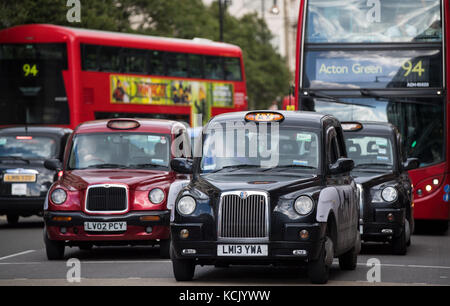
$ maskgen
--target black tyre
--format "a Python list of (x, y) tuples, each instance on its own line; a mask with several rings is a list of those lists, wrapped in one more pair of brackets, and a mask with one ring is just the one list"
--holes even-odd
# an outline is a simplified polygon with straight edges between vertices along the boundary
[(339, 265), (341, 270), (355, 270), (357, 266), (357, 258), (358, 254), (357, 249), (358, 248), (354, 247), (353, 248), (344, 254), (340, 256), (339, 257)]
[(170, 240), (161, 240), (160, 243), (160, 257), (164, 259), (166, 259), (170, 258)]
[[(326, 248), (327, 241), (323, 247), (317, 260), (311, 261), (308, 264), (308, 275), (312, 284), (327, 284), (329, 276), (330, 263), (327, 263), (327, 256), (326, 252), (327, 246)], [(333, 248), (331, 240), (328, 237), (326, 240), (331, 244), (331, 248), (327, 248), (333, 252)], [(327, 254), (333, 258), (333, 254)]]
[(48, 260), (59, 260), (64, 259), (64, 255), (65, 247), (64, 242), (50, 240), (47, 235), (45, 228), (44, 231), (44, 241), (46, 249), (46, 252)]
[(393, 254), (396, 255), (406, 255), (407, 251), (407, 247), (406, 234), (405, 227), (404, 229), (403, 227), (402, 232), (398, 237), (393, 237), (392, 240), (392, 246)]
[(18, 223), (19, 217), (20, 216), (16, 215), (8, 214), (7, 217), (7, 223), (10, 225), (16, 225)]
[(195, 261), (190, 259), (179, 259), (175, 258), (173, 249), (171, 246), (171, 252), (170, 250), (172, 260), (173, 270), (174, 276), (177, 282), (178, 281), (191, 281), (193, 278), (195, 271)]

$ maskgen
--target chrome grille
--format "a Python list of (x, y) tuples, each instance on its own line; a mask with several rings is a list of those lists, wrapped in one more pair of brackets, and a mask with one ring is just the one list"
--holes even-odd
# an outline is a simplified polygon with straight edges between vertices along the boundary
[(254, 239), (252, 240), (268, 239), (269, 228), (268, 211), (268, 198), (266, 193), (262, 192), (252, 192), (234, 192), (224, 193), (221, 198), (219, 210), (219, 224), (218, 233), (219, 238), (228, 239)]
[(127, 188), (122, 185), (97, 185), (89, 186), (87, 190), (86, 203), (86, 211), (89, 212), (111, 213), (112, 212), (123, 212), (127, 210), (128, 204), (128, 195)]

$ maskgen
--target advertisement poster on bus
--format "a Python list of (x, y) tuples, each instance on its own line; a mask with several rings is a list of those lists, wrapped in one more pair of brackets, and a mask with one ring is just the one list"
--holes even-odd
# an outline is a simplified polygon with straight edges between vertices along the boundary
[(115, 75), (110, 75), (111, 104), (132, 104), (155, 105), (193, 105), (194, 103), (209, 104), (213, 107), (234, 107), (234, 89), (233, 84), (217, 82), (202, 82), (196, 81), (174, 80), (146, 77)]

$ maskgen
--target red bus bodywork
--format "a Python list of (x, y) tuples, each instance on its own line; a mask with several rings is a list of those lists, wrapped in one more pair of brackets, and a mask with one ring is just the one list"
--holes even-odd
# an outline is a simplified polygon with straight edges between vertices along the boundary
[[(413, 183), (414, 189), (414, 218), (417, 220), (450, 220), (450, 202), (443, 201), (446, 193), (444, 190), (446, 186), (450, 185), (449, 165), (450, 155), (450, 132), (445, 134), (446, 139), (445, 162), (435, 165), (416, 169), (409, 171), (409, 175)], [(305, 0), (300, 0), (296, 46), (296, 50), (295, 99), (298, 108), (299, 87), (302, 59), (304, 33), (306, 2)], [(450, 38), (450, 23), (447, 18), (450, 13), (450, 1), (443, 1), (444, 6), (443, 11), (445, 32), (444, 45)], [(448, 88), (450, 84), (450, 69), (447, 68), (450, 61), (450, 48), (444, 48), (445, 52), (445, 57), (446, 79), (444, 84), (444, 88)], [(447, 93), (446, 100), (446, 130), (450, 131), (450, 97)], [(426, 185), (433, 185), (433, 191), (422, 195), (417, 194), (418, 189), (425, 190)], [(431, 183), (435, 178), (439, 179), (439, 184), (436, 186)]]
[(160, 105), (112, 104), (110, 90), (110, 74), (128, 76), (132, 75), (127, 73), (83, 71), (81, 65), (81, 57), (80, 44), (90, 44), (141, 49), (209, 55), (240, 58), (242, 81), (210, 80), (161, 76), (135, 75), (139, 77), (155, 77), (159, 79), (228, 83), (234, 85), (234, 107), (211, 107), (211, 116), (226, 112), (247, 110), (247, 98), (242, 50), (238, 46), (204, 40), (193, 40), (177, 39), (111, 32), (81, 29), (45, 24), (35, 24), (17, 26), (0, 31), (0, 44), (61, 43), (67, 43), (68, 70), (62, 72), (64, 81), (70, 113), (70, 124), (61, 126), (74, 128), (80, 123), (96, 119), (95, 112), (111, 113), (150, 114), (160, 114), (183, 115), (189, 118), (191, 113), (191, 105)]

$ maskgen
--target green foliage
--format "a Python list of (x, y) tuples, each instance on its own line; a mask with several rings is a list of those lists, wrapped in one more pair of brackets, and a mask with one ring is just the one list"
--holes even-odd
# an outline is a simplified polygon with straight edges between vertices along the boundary
[[(8, 27), (21, 24), (40, 23), (47, 23), (77, 27), (112, 31), (133, 32), (152, 35), (190, 39), (196, 37), (201, 37), (219, 41), (219, 11), (217, 1), (208, 7), (200, 0), (81, 0), (81, 23), (69, 23), (66, 19), (67, 11), (71, 8), (66, 6), (67, 0), (2, 0), (0, 4), (0, 28)], [(246, 15), (239, 19), (225, 13), (224, 24), (224, 41), (241, 47), (243, 50), (250, 110), (267, 108), (276, 98), (287, 95), (291, 75), (283, 60), (270, 43), (272, 36), (266, 24), (254, 14)]]

